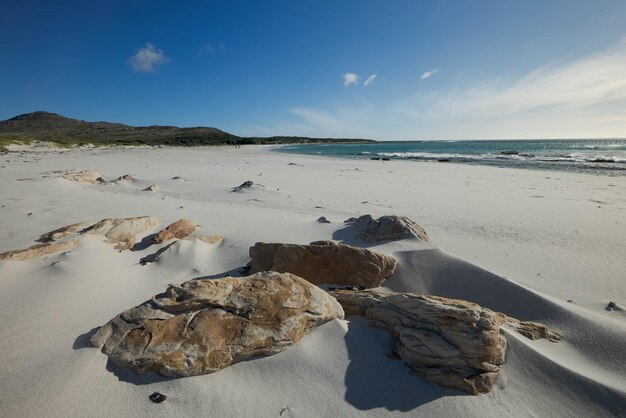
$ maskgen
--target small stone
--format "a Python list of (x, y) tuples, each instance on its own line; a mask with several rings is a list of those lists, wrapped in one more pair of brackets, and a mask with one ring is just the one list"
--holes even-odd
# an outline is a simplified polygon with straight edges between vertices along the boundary
[(149, 398), (152, 402), (156, 403), (160, 403), (167, 399), (167, 396), (162, 394), (158, 392), (155, 392), (150, 395), (149, 394)]
[(316, 222), (321, 223), (331, 223), (328, 219), (323, 216), (322, 216), (316, 220)]

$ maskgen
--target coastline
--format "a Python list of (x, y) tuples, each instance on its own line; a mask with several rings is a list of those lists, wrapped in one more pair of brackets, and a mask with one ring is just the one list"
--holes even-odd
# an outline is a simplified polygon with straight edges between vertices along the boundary
[[(7, 326), (1, 331), (0, 382), (5, 391), (0, 408), (13, 416), (63, 415), (63, 409), (51, 410), (51, 405), (73, 405), (76, 415), (106, 416), (145, 413), (161, 416), (207, 411), (244, 415), (268, 414), (290, 405), (296, 416), (308, 416), (317, 406), (320, 417), (346, 414), (450, 416), (465, 411), (468, 416), (484, 416), (485, 407), (495, 417), (511, 411), (524, 415), (551, 408), (565, 415), (576, 412), (609, 416), (626, 404), (626, 388), (615, 365), (624, 364), (623, 344), (626, 319), (623, 312), (604, 309), (610, 300), (626, 303), (623, 239), (626, 234), (626, 178), (540, 170), (524, 170), (464, 164), (414, 164), (409, 161), (350, 160), (271, 152), (275, 145), (241, 147), (94, 149), (10, 153), (2, 156), (0, 172), (0, 252), (28, 246), (39, 234), (73, 222), (152, 214), (167, 224), (183, 217), (196, 221), (203, 233), (222, 234), (226, 241), (203, 257), (185, 253), (170, 263), (140, 267), (137, 254), (115, 252), (96, 238), (86, 239), (58, 264), (50, 265), (53, 258), (18, 262), (0, 262), (0, 317)], [(458, 274), (456, 287), (423, 281), (424, 288), (490, 300), (505, 286), (515, 298), (490, 302), (527, 315), (521, 319), (542, 321), (566, 333), (565, 341), (556, 346), (511, 338), (511, 353), (497, 391), (485, 397), (466, 397), (432, 387), (390, 363), (360, 375), (361, 380), (377, 376), (394, 390), (426, 391), (419, 402), (403, 399), (394, 404), (390, 395), (376, 402), (377, 383), (371, 382), (371, 392), (355, 392), (349, 368), (355, 357), (343, 340), (352, 336), (357, 344), (369, 344), (376, 332), (357, 328), (351, 335), (345, 321), (336, 321), (320, 328), (283, 354), (238, 364), (212, 375), (172, 380), (149, 377), (140, 382), (129, 372), (108, 371), (105, 356), (93, 349), (71, 349), (80, 336), (109, 318), (163, 290), (166, 285), (205, 275), (219, 275), (246, 264), (248, 247), (258, 241), (303, 243), (339, 237), (345, 219), (363, 214), (408, 216), (427, 230), (434, 246), (414, 248), (402, 242), (385, 244), (375, 249), (398, 256), (402, 271), (392, 284), (399, 289), (414, 280)], [(136, 179), (131, 184), (83, 185), (66, 181), (53, 172), (71, 169), (99, 169), (107, 181), (129, 173)], [(174, 395), (171, 404), (142, 406), (139, 400), (154, 387)], [(457, 284), (471, 279), (482, 269), (492, 275), (493, 287), (477, 281), (463, 289)], [(616, 400), (612, 407), (596, 393), (574, 401), (576, 390), (591, 391), (592, 386)], [(250, 179), (259, 187), (233, 194), (231, 189)], [(376, 345), (369, 360), (385, 356), (385, 342)], [(534, 361), (545, 375), (523, 372)], [(257, 393), (253, 400), (241, 402), (242, 393)], [(319, 393), (311, 395), (325, 380), (331, 383)], [(331, 220), (330, 225), (315, 222), (321, 215)], [(141, 191), (154, 183), (160, 187), (155, 192)], [(269, 375), (276, 388), (263, 388)], [(553, 388), (555, 379), (562, 379), (563, 388)], [(310, 374), (313, 387), (300, 377)]]

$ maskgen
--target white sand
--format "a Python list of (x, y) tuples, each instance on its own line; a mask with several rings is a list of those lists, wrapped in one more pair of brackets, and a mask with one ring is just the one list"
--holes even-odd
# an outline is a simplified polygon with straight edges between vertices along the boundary
[[(449, 164), (335, 159), (278, 154), (265, 147), (232, 148), (91, 150), (56, 152), (28, 149), (0, 157), (0, 252), (32, 245), (38, 236), (65, 224), (110, 217), (153, 215), (166, 224), (185, 217), (201, 224), (197, 233), (225, 235), (226, 239), (219, 245), (189, 242), (154, 263), (141, 267), (138, 259), (158, 249), (118, 253), (99, 236), (86, 236), (71, 253), (30, 260), (0, 262), (0, 417), (170, 416), (279, 417), (290, 417), (385, 416), (389, 415), (497, 417), (508, 416), (626, 416), (626, 312), (604, 310), (610, 299), (626, 306), (626, 178)], [(248, 247), (258, 241), (305, 243), (325, 238), (352, 242), (353, 233), (341, 221), (365, 213), (406, 215), (425, 227), (436, 246), (407, 240), (372, 247), (395, 256), (401, 261), (398, 272), (384, 284), (392, 290), (424, 292), (467, 299), (522, 319), (545, 322), (566, 336), (561, 344), (530, 340), (508, 333), (509, 351), (496, 388), (488, 395), (473, 397), (426, 382), (409, 374), (401, 363), (386, 357), (392, 345), (388, 336), (359, 320), (331, 322), (316, 330), (297, 345), (276, 356), (240, 363), (214, 374), (181, 379), (165, 379), (155, 375), (139, 376), (107, 365), (107, 356), (88, 346), (85, 335), (120, 312), (142, 302), (172, 283), (234, 271), (248, 262)], [(44, 174), (53, 170), (98, 169), (108, 181), (130, 172), (137, 179), (133, 184), (83, 185)], [(265, 185), (239, 194), (229, 191), (246, 180)], [(146, 397), (155, 390), (169, 396), (163, 404), (152, 404)], [(140, 191), (153, 184), (160, 186), (157, 192)], [(332, 224), (314, 222), (325, 215)]]

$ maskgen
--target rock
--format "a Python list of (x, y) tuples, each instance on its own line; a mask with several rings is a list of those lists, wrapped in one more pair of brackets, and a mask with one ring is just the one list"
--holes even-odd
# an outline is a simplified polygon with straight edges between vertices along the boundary
[(160, 190), (158, 185), (154, 184), (142, 190), (145, 191), (156, 191)]
[(150, 400), (155, 403), (160, 403), (167, 399), (167, 396), (162, 394), (158, 392), (153, 392), (149, 397)]
[(511, 150), (504, 150), (500, 152), (500, 155), (518, 155), (519, 153), (519, 151), (513, 149)]
[(245, 190), (246, 189), (250, 189), (255, 184), (251, 181), (249, 180), (247, 181), (246, 181), (240, 185), (232, 189), (231, 192), (241, 192)]
[(185, 219), (181, 219), (166, 227), (165, 229), (156, 234), (156, 235), (153, 239), (154, 243), (159, 243), (170, 240), (174, 238), (181, 239), (186, 237), (195, 231), (196, 225), (192, 221)]
[(386, 294), (370, 291), (334, 291), (329, 293), (336, 298), (343, 307), (346, 315), (360, 315), (366, 317), (370, 325), (390, 332), (394, 340), (396, 353), (413, 373), (442, 386), (457, 389), (473, 395), (490, 392), (501, 366), (505, 362), (506, 339), (500, 335), (499, 327), (506, 321), (506, 316), (466, 301), (408, 293), (394, 293)]
[(364, 241), (371, 242), (376, 242), (384, 240), (394, 240), (412, 237), (415, 237), (428, 243), (432, 242), (425, 230), (407, 217), (402, 217), (393, 215), (389, 216), (383, 216), (377, 219), (373, 219), (371, 215), (363, 215), (354, 222), (354, 225), (358, 231), (357, 238)]
[(170, 285), (166, 291), (138, 306), (121, 313), (99, 329), (91, 338), (91, 343), (102, 350), (116, 366), (129, 368), (139, 374), (152, 371), (168, 376), (190, 376), (215, 372), (232, 364), (255, 356), (276, 354), (296, 343), (305, 335), (319, 325), (336, 318), (343, 318), (343, 311), (335, 299), (300, 277), (287, 273), (265, 272), (246, 277), (198, 280), (191, 280), (179, 286)]
[(0, 260), (17, 260), (21, 261), (40, 256), (68, 250), (75, 247), (79, 242), (78, 238), (73, 240), (54, 243), (47, 243), (37, 244), (22, 250), (13, 250), (1, 253), (0, 254)]
[(323, 216), (319, 218), (316, 221), (316, 222), (321, 223), (331, 223), (328, 219)]
[(119, 176), (116, 181), (119, 182), (123, 181), (130, 182), (134, 181), (134, 178), (129, 174), (124, 174), (126, 175)]
[(362, 248), (354, 247), (329, 241), (317, 241), (307, 245), (271, 243), (257, 243), (248, 251), (252, 259), (251, 268), (252, 273), (264, 271), (290, 272), (306, 279), (312, 283), (318, 285), (329, 284), (355, 286), (362, 288), (370, 288), (379, 286), (383, 281), (394, 273), (398, 261), (393, 257)]
[(201, 235), (199, 236), (193, 237), (202, 241), (209, 244), (215, 244), (224, 240), (224, 237), (220, 235)]
[(131, 249), (137, 241), (136, 235), (148, 231), (159, 224), (158, 220), (150, 216), (141, 216), (143, 217), (120, 218), (105, 218), (83, 231), (89, 234), (104, 234), (107, 239), (106, 243), (117, 244), (115, 248), (119, 250), (124, 250)]
[(557, 333), (550, 330), (543, 324), (533, 322), (521, 321), (511, 317), (507, 317), (505, 324), (520, 334), (532, 340), (542, 339), (546, 339), (552, 342), (558, 342), (563, 338)]
[(98, 183), (105, 183), (100, 172), (96, 170), (92, 170), (76, 171), (73, 170), (65, 173), (61, 176), (66, 180), (78, 182), (83, 183), (93, 184)]
[(42, 242), (44, 243), (53, 241), (72, 235), (76, 234), (82, 231), (82, 230), (91, 226), (95, 223), (92, 222), (82, 222), (65, 226), (44, 234), (39, 237), (38, 242)]

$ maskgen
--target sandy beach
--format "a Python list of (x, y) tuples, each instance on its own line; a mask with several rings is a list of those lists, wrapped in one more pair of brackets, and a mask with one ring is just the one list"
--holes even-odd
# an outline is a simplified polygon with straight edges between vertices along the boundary
[[(186, 241), (151, 264), (139, 262), (165, 244), (132, 251), (117, 252), (99, 236), (84, 236), (70, 252), (56, 253), (24, 261), (0, 260), (0, 415), (8, 417), (210, 416), (249, 417), (437, 416), (501, 417), (506, 416), (624, 416), (626, 412), (626, 265), (626, 177), (427, 162), (355, 160), (284, 154), (268, 146), (51, 150), (14, 146), (11, 153), (0, 156), (0, 252), (32, 246), (41, 234), (69, 224), (111, 218), (150, 215), (161, 221), (152, 233), (183, 217), (196, 222), (199, 234), (224, 236), (220, 244)], [(366, 214), (407, 216), (427, 230), (433, 244), (406, 239), (367, 246), (398, 258), (398, 269), (382, 286), (396, 292), (416, 292), (466, 300), (519, 319), (543, 323), (563, 336), (561, 342), (533, 341), (507, 330), (508, 355), (492, 392), (473, 397), (410, 375), (401, 362), (387, 357), (391, 343), (389, 336), (358, 319), (334, 320), (323, 325), (280, 354), (241, 362), (213, 374), (173, 379), (151, 373), (140, 377), (110, 364), (106, 355), (87, 342), (94, 329), (123, 311), (144, 302), (170, 285), (199, 277), (214, 278), (236, 273), (249, 261), (248, 248), (259, 241), (304, 244), (322, 239), (351, 243), (344, 220)], [(134, 181), (87, 185), (61, 178), (62, 171), (97, 169), (108, 182), (129, 173)], [(156, 390), (169, 396), (163, 404), (152, 404), (146, 397)], [(247, 180), (255, 184), (239, 194), (231, 190)], [(324, 215), (331, 223), (315, 222)]]

